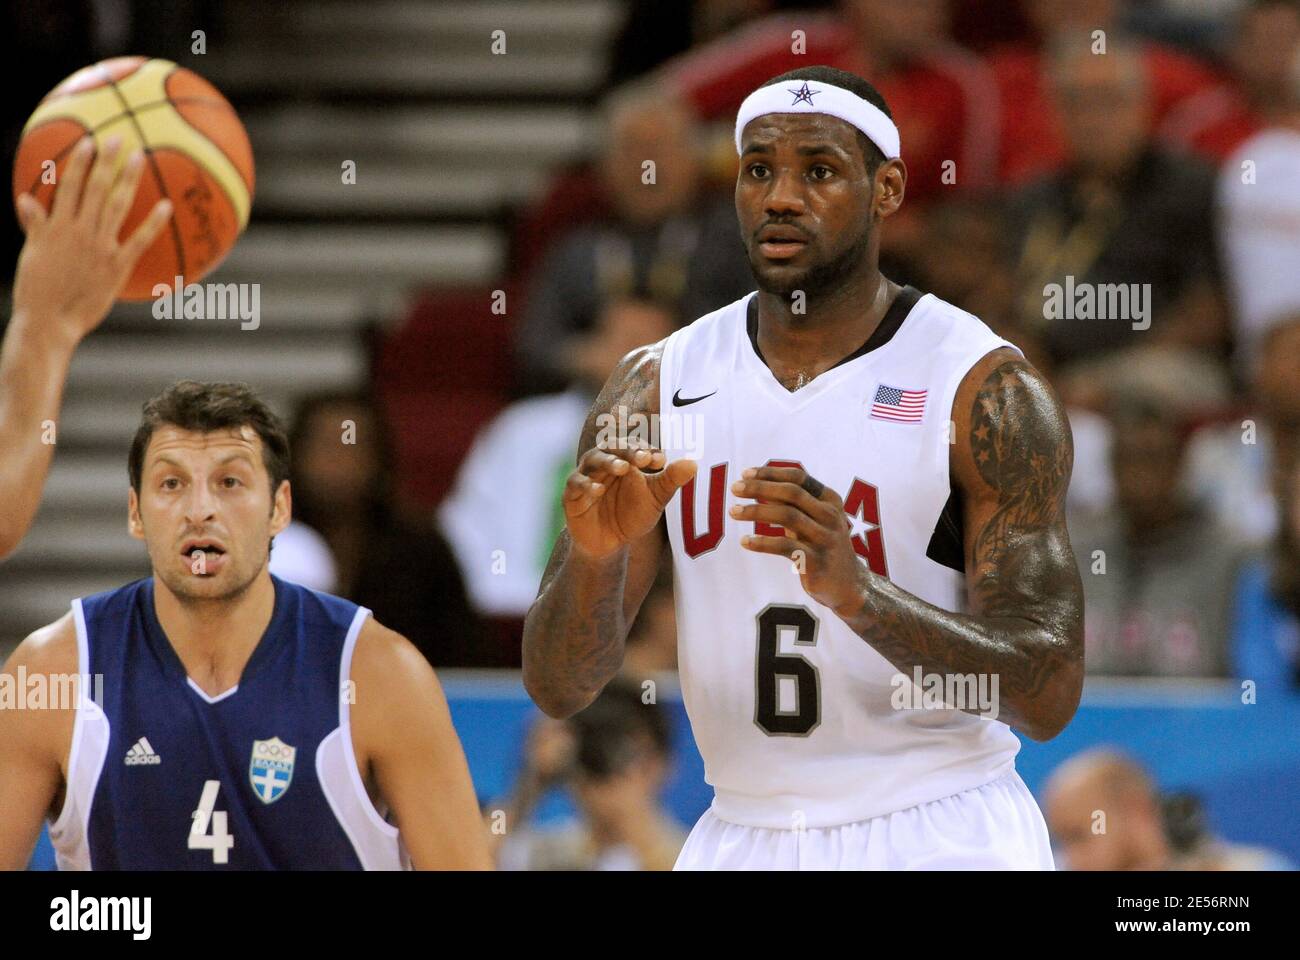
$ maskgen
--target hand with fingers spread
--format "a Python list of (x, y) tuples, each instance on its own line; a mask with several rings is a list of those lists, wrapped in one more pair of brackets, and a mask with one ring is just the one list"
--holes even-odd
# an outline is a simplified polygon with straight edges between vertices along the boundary
[(19, 257), (14, 284), (13, 303), (14, 317), (39, 326), (43, 333), (73, 346), (102, 322), (144, 252), (149, 248), (171, 215), (171, 202), (161, 199), (127, 239), (119, 240), (119, 233), (133, 203), (144, 166), (144, 156), (137, 150), (119, 167), (120, 138), (111, 138), (97, 154), (92, 139), (86, 136), (74, 149), (61, 176), (49, 213), (31, 194), (22, 194), (17, 199), (19, 218), (27, 238)]
[(18, 260), (13, 289), (13, 312), (0, 347), (0, 504), (0, 559), (18, 546), (35, 516), (54, 449), (47, 427), (57, 420), (63, 392), (75, 347), (102, 321), (136, 265), (171, 215), (171, 203), (161, 200), (124, 242), (117, 237), (132, 205), (143, 166), (143, 156), (135, 153), (118, 173), (114, 162), (121, 144), (110, 141), (93, 161), (93, 141), (87, 137), (75, 147), (63, 172), (49, 214), (31, 194), (19, 195), (16, 206), (27, 238)]
[(869, 575), (867, 565), (856, 552), (849, 537), (851, 528), (840, 495), (799, 468), (767, 466), (745, 469), (731, 488), (736, 496), (763, 502), (734, 505), (729, 512), (732, 518), (778, 525), (784, 529), (784, 536), (746, 535), (739, 540), (743, 549), (785, 557), (794, 563), (807, 594), (842, 617), (854, 615), (861, 606)]
[(681, 459), (668, 463), (665, 453), (632, 441), (598, 445), (584, 453), (566, 483), (563, 500), (567, 526), (574, 550), (591, 558), (605, 558), (651, 531), (674, 494), (696, 474), (696, 461)]

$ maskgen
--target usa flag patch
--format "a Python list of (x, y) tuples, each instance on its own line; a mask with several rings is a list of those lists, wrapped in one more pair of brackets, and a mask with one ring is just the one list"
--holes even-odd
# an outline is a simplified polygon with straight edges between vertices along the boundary
[(927, 394), (927, 390), (909, 390), (881, 384), (877, 388), (870, 415), (871, 418), (890, 422), (911, 423), (920, 423), (923, 416)]

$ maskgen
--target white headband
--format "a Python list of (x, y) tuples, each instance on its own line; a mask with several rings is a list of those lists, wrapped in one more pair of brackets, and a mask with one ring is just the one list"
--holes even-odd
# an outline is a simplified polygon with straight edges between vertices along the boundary
[(859, 130), (880, 149), (888, 160), (900, 157), (900, 140), (896, 125), (882, 110), (854, 93), (836, 86), (816, 81), (811, 88), (807, 80), (795, 80), (762, 87), (750, 94), (741, 105), (736, 119), (735, 138), (737, 153), (742, 153), (742, 131), (749, 122), (759, 116), (774, 113), (799, 114), (826, 114), (848, 122)]

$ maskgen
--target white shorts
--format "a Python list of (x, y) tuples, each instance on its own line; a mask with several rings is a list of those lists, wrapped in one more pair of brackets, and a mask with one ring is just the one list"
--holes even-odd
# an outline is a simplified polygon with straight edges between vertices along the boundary
[(675, 870), (749, 870), (994, 869), (1055, 870), (1047, 828), (1036, 801), (1015, 770), (983, 786), (872, 819), (824, 828), (809, 828), (799, 831), (742, 826), (719, 819), (710, 808), (694, 826), (675, 864)]

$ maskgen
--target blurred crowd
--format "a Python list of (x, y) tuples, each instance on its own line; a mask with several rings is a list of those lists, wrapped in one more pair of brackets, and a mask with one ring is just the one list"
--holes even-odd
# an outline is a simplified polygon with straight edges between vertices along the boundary
[[(979, 316), (1049, 376), (1067, 406), (1076, 440), (1069, 527), (1085, 585), (1088, 674), (1241, 679), (1300, 694), (1300, 0), (851, 0), (793, 3), (770, 0), (633, 0), (612, 47), (589, 154), (557, 170), (531, 203), (513, 212), (509, 273), (490, 289), (425, 289), (376, 351), (371, 389), (304, 400), (293, 421), (295, 524), (275, 543), (272, 571), (362, 603), (415, 642), (436, 666), (518, 666), (520, 628), (563, 520), (559, 499), (588, 407), (620, 356), (754, 290), (730, 195), (737, 168), (731, 126), (742, 98), (772, 75), (822, 63), (862, 74), (884, 94), (898, 124), (908, 176), (905, 208), (885, 226), (882, 270)], [(515, 793), (498, 804), (512, 823), (526, 823), (540, 795), (559, 782), (571, 785), (584, 820), (567, 833), (509, 832), (498, 853), (504, 866), (658, 867), (670, 865), (682, 832), (655, 804), (669, 746), (663, 726), (638, 704), (644, 682), (676, 667), (671, 576), (665, 572), (638, 620), (623, 681), (572, 722), (538, 725)], [(1193, 801), (1158, 797), (1145, 772), (1120, 754), (1085, 754), (1056, 773), (1045, 807), (1072, 866), (1137, 867), (1271, 862), (1196, 833)], [(1127, 309), (1098, 317), (1048, 307), (1050, 289), (1131, 290)], [(1083, 854), (1074, 835), (1087, 812), (1110, 804), (1124, 828)], [(428, 349), (436, 392), (405, 387)], [(355, 423), (355, 441), (339, 449), (340, 424)], [(70, 70), (90, 57), (64, 49)]]

